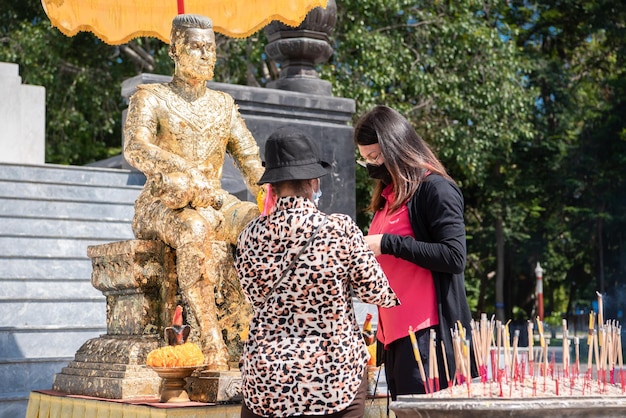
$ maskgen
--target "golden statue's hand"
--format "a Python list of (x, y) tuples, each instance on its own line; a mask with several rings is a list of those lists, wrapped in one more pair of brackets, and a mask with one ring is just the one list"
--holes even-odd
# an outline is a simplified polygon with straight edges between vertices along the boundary
[(172, 209), (177, 209), (185, 207), (190, 202), (192, 195), (192, 191), (190, 187), (190, 178), (184, 173), (173, 173), (163, 174), (159, 173), (151, 179), (151, 194), (156, 197), (159, 197), (162, 202), (168, 207)]
[(217, 210), (219, 210), (223, 204), (226, 192), (220, 189), (215, 189), (200, 170), (193, 168), (188, 171), (193, 195), (191, 202), (191, 206), (203, 208), (207, 207), (212, 207)]
[(191, 201), (191, 205), (194, 207), (211, 207), (217, 210), (221, 209), (225, 199), (227, 192), (210, 188), (198, 192)]

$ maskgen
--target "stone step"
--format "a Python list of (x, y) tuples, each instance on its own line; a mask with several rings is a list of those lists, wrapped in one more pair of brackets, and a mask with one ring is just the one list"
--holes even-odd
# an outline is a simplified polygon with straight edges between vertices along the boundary
[(53, 222), (48, 219), (4, 217), (2, 221), (3, 227), (3, 235), (7, 236), (39, 239), (42, 238), (63, 238), (67, 237), (80, 238), (92, 238), (111, 239), (111, 237), (126, 237), (126, 239), (133, 239), (132, 229), (127, 220), (115, 221), (63, 219), (58, 219)]
[(25, 392), (0, 393), (0, 417), (7, 418), (20, 418), (26, 416), (28, 400), (30, 395), (30, 391), (23, 391)]
[(76, 280), (86, 280), (90, 278), (92, 269), (91, 262), (86, 256), (86, 249), (85, 251), (85, 257), (70, 259), (56, 259), (36, 257), (4, 258), (0, 258), (2, 265), (0, 272), (0, 278), (5, 280), (16, 279), (33, 279), (66, 280), (71, 283)]
[(43, 299), (52, 299), (61, 296), (66, 299), (80, 298), (100, 299), (104, 300), (103, 294), (92, 286), (91, 281), (83, 278), (74, 280), (45, 278), (39, 279), (0, 279), (0, 288), (4, 289), (0, 297), (0, 303), (10, 301), (30, 299), (40, 300)]
[(4, 397), (9, 396), (14, 393), (20, 393), (25, 391), (51, 389), (54, 375), (62, 370), (72, 358), (43, 358), (41, 359), (24, 359), (21, 361), (4, 361), (0, 363), (0, 374), (3, 378), (0, 381), (0, 392)]
[(24, 326), (35, 327), (55, 326), (59, 327), (66, 326), (75, 326), (104, 327), (106, 323), (106, 306), (104, 297), (79, 299), (74, 298), (70, 299), (60, 295), (55, 299), (28, 299), (13, 301), (5, 301), (0, 304), (0, 318), (5, 318), (0, 326), (4, 328), (11, 327), (19, 328)]
[(139, 187), (132, 188), (110, 187), (101, 186), (97, 187), (87, 185), (73, 184), (35, 183), (30, 180), (26, 181), (6, 180), (0, 180), (0, 197), (7, 197), (25, 199), (30, 199), (36, 202), (57, 201), (89, 202), (96, 201), (105, 201), (111, 204), (125, 203), (134, 201), (140, 189)]
[(0, 345), (2, 349), (0, 363), (7, 362), (23, 361), (27, 359), (54, 357), (71, 359), (83, 343), (88, 340), (106, 333), (106, 327), (103, 323), (99, 326), (89, 327), (84, 325), (78, 326), (63, 326), (55, 327), (51, 326), (41, 327), (13, 327), (3, 326), (0, 330)]
[(105, 244), (111, 242), (111, 238), (74, 238), (70, 237), (64, 238), (49, 238), (43, 237), (36, 239), (21, 237), (12, 237), (0, 236), (0, 261), (4, 258), (29, 258), (33, 257), (44, 258), (80, 258), (87, 257), (87, 250), (88, 246)]
[(146, 177), (141, 173), (137, 171), (77, 166), (70, 166), (49, 164), (43, 165), (28, 165), (20, 164), (2, 163), (0, 166), (0, 180), (29, 181), (37, 183), (63, 183), (83, 186), (87, 185), (91, 186), (122, 187), (143, 186)]
[(114, 205), (103, 202), (78, 202), (49, 200), (43, 201), (24, 200), (7, 197), (0, 198), (0, 217), (23, 217), (23, 219), (41, 218), (54, 222), (58, 219), (69, 219), (89, 221), (89, 220), (110, 221), (124, 221), (131, 222), (134, 212), (134, 201)]

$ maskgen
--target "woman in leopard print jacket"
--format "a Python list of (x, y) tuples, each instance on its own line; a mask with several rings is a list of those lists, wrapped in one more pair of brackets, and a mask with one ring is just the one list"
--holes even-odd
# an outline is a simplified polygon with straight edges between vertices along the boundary
[(364, 302), (388, 307), (397, 306), (399, 302), (357, 225), (349, 216), (341, 214), (324, 215), (314, 202), (319, 195), (319, 178), (329, 172), (330, 166), (319, 158), (315, 143), (301, 132), (288, 128), (279, 130), (267, 140), (265, 152), (265, 172), (259, 184), (271, 183), (271, 193), (277, 198), (274, 211), (253, 221), (239, 235), (235, 264), (244, 293), (254, 312), (242, 358), (243, 417), (330, 416), (363, 417), (367, 385), (366, 364), (369, 356), (353, 311), (351, 291)]

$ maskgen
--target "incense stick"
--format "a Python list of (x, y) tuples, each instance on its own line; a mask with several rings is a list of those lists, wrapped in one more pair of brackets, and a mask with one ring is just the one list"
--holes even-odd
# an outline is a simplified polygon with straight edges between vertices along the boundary
[(413, 348), (414, 355), (417, 362), (422, 380), (424, 384), (425, 391), (428, 393), (427, 387), (427, 383), (424, 369), (416, 339), (412, 326), (409, 326), (408, 330), (410, 338)]

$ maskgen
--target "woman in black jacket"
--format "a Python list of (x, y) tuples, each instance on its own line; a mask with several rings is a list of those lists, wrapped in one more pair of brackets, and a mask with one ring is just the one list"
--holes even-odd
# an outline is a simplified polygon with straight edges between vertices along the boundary
[[(454, 377), (455, 365), (451, 331), (461, 323), (469, 336), (471, 317), (464, 286), (464, 271), (466, 259), (466, 244), (464, 218), (464, 203), (462, 193), (428, 145), (415, 131), (406, 118), (396, 111), (386, 106), (377, 106), (360, 118), (355, 127), (354, 140), (364, 161), (360, 162), (376, 182), (370, 206), (374, 214), (366, 240), (380, 263), (402, 305), (391, 308), (379, 308), (377, 339), (384, 347), (384, 360), (387, 383), (393, 400), (399, 395), (424, 393), (448, 387), (441, 343), (443, 340), (450, 379)], [(433, 344), (436, 349), (439, 380), (425, 387), (415, 356), (408, 328), (414, 330), (426, 378), (435, 375), (429, 353)]]

